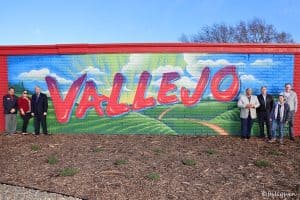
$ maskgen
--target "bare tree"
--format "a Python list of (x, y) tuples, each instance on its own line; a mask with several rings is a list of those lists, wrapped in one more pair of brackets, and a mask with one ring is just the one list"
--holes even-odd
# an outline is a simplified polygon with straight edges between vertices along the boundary
[(234, 26), (230, 25), (227, 25), (223, 23), (219, 24), (214, 24), (210, 26), (203, 26), (198, 33), (190, 35), (182, 34), (179, 40), (182, 42), (190, 42), (203, 43), (207, 42), (212, 43), (295, 43), (290, 33), (282, 32), (278, 32), (274, 26), (270, 24), (266, 24), (264, 20), (257, 18), (255, 18), (247, 22), (241, 21)]

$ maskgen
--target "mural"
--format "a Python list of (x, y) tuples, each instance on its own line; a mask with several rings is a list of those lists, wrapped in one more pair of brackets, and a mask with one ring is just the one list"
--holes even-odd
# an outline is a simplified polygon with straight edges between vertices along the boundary
[[(240, 128), (239, 110), (236, 105), (237, 98), (249, 87), (253, 88), (254, 93), (258, 95), (261, 85), (268, 86), (269, 93), (276, 95), (281, 92), (285, 83), (293, 81), (294, 56), (279, 54), (231, 54), (177, 53), (172, 54), (162, 53), (145, 53), (143, 54), (104, 54), (70, 55), (16, 56), (8, 56), (8, 70), (9, 84), (15, 87), (20, 95), (23, 89), (27, 89), (32, 93), (36, 85), (40, 86), (43, 92), (47, 94), (49, 98), (48, 126), (51, 133), (88, 133), (111, 134), (176, 134), (216, 135), (239, 134)], [(253, 132), (257, 132), (257, 127), (254, 127)]]

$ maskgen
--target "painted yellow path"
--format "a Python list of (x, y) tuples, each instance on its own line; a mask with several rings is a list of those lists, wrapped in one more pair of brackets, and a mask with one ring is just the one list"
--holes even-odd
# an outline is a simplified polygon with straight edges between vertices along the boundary
[[(210, 128), (220, 135), (229, 135), (229, 134), (226, 130), (219, 126), (215, 124), (207, 122), (208, 121), (202, 121), (194, 119), (186, 119), (202, 125)], [(158, 120), (162, 120), (163, 117), (169, 112), (177, 106), (172, 106), (174, 107), (171, 107), (165, 110), (159, 115)]]

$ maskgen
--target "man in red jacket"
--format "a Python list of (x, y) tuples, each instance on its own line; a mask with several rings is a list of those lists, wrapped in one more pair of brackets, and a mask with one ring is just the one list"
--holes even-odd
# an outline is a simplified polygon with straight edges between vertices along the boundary
[(23, 122), (22, 130), (22, 134), (25, 135), (27, 134), (27, 129), (29, 121), (32, 116), (31, 115), (31, 100), (28, 96), (28, 91), (26, 90), (24, 90), (21, 97), (19, 98), (18, 99), (18, 106)]

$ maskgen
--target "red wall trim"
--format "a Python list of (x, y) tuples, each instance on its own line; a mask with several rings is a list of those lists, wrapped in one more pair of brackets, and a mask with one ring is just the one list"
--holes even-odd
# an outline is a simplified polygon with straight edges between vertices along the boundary
[[(81, 54), (104, 53), (174, 53), (187, 52), (224, 53), (260, 53), (265, 54), (269, 53), (284, 54), (295, 54), (294, 83), (294, 87), (299, 97), (300, 91), (300, 67), (300, 44), (226, 44), (228, 43), (220, 44), (192, 43), (124, 43), (122, 44), (67, 44), (45, 45), (31, 45), (9, 46), (0, 46), (0, 96), (2, 97), (6, 92), (8, 87), (7, 66), (7, 56), (12, 55), (30, 55), (53, 54)], [(300, 109), (299, 107), (296, 115), (295, 132), (296, 136), (300, 136)], [(4, 131), (4, 115), (0, 115), (0, 131)], [(0, 113), (3, 113), (2, 102), (0, 108)]]
[(167, 52), (171, 53), (186, 52), (195, 52), (218, 53), (288, 53), (292, 54), (296, 53), (300, 53), (300, 44), (226, 44), (217, 44), (195, 43), (125, 43), (121, 44), (68, 44), (46, 45), (35, 45), (13, 46), (0, 46), (0, 55), (12, 55), (45, 54), (77, 54), (100, 53), (148, 53), (152, 53)]
[[(294, 63), (294, 88), (298, 96), (298, 102), (300, 101), (300, 54), (296, 54), (295, 56)], [(294, 128), (295, 132), (295, 136), (300, 136), (300, 103), (298, 103), (298, 111), (297, 112), (295, 118), (295, 123)]]
[(7, 93), (8, 85), (7, 67), (7, 57), (5, 56), (1, 56), (0, 54), (0, 94), (1, 100), (0, 113), (0, 132), (3, 132), (5, 128), (5, 124), (4, 113), (2, 102), (2, 97)]

